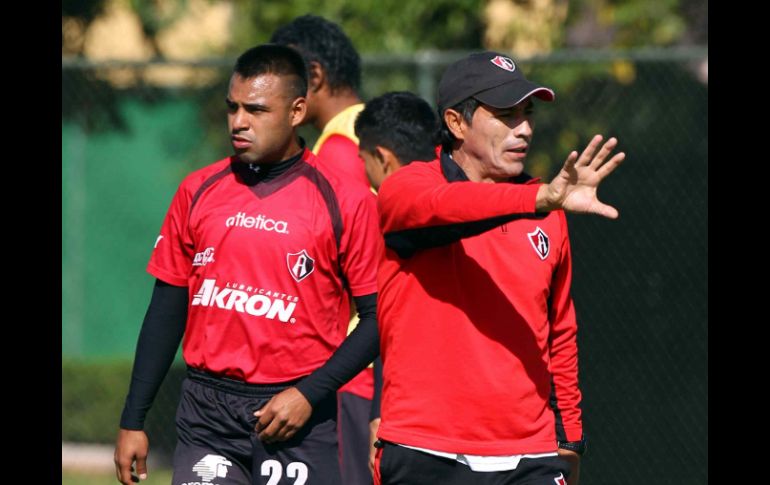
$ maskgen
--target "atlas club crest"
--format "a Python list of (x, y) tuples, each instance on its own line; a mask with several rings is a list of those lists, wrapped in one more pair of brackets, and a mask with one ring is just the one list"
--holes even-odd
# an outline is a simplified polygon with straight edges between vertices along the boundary
[(296, 253), (287, 253), (287, 263), (289, 271), (293, 278), (299, 283), (313, 272), (315, 260), (309, 256), (305, 249)]
[(540, 227), (536, 227), (534, 231), (527, 234), (529, 240), (536, 253), (537, 253), (541, 260), (545, 260), (548, 256), (550, 252), (550, 240), (548, 236)]

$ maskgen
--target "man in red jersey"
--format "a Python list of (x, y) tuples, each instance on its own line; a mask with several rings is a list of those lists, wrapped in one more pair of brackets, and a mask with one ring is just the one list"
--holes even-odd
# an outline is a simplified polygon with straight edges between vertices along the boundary
[[(319, 158), (319, 165), (351, 183), (369, 188), (363, 164), (358, 154), (358, 139), (354, 132), (354, 120), (364, 107), (358, 93), (361, 82), (361, 59), (351, 41), (338, 25), (320, 16), (303, 15), (280, 27), (271, 35), (271, 42), (290, 46), (300, 51), (308, 66), (307, 114), (302, 124), (311, 124), (321, 132), (312, 152)], [(372, 485), (372, 475), (366, 464), (371, 446), (369, 437), (370, 423), (379, 417), (379, 407), (373, 404), (375, 367), (379, 370), (379, 362), (374, 363), (342, 387), (339, 392), (339, 420), (338, 424), (343, 485)], [(349, 333), (360, 323), (356, 310), (352, 309), (352, 319), (340, 323)]]
[[(374, 197), (366, 188), (344, 183), (321, 167), (294, 132), (306, 113), (307, 75), (302, 57), (292, 48), (269, 44), (247, 50), (236, 62), (227, 93), (228, 125), (235, 154), (186, 176), (173, 199), (147, 268), (157, 281), (139, 338), (129, 392), (124, 409), (115, 451), (116, 474), (123, 484), (132, 483), (132, 464), (139, 479), (147, 477), (148, 438), (142, 430), (146, 413), (184, 335), (183, 354), (188, 370), (177, 414), (178, 441), (174, 457), (173, 484), (214, 483), (221, 485), (278, 483), (284, 476), (296, 483), (337, 485), (341, 482), (337, 454), (335, 390), (366, 366), (377, 355), (376, 308), (376, 250), (379, 238)], [(354, 296), (362, 322), (347, 339), (338, 322), (348, 319), (348, 295)]]
[[(370, 100), (355, 120), (355, 132), (359, 139), (359, 153), (365, 164), (367, 176), (373, 188), (377, 191), (384, 180), (402, 167), (416, 161), (432, 161), (435, 157), (440, 125), (435, 112), (425, 100), (411, 92), (389, 92)], [(373, 473), (374, 467), (376, 434), (380, 423), (379, 404), (381, 400), (381, 366), (375, 376), (376, 383), (373, 405), (372, 419), (370, 423), (369, 468)]]
[(439, 86), (438, 105), (442, 124), (442, 151), (436, 161), (407, 165), (383, 182), (377, 200), (386, 249), (378, 271), (378, 314), (384, 382), (375, 479), (383, 484), (512, 484), (545, 485), (563, 484), (584, 448), (578, 379), (575, 312), (570, 292), (572, 260), (564, 210), (616, 218), (617, 211), (596, 199), (597, 186), (624, 158), (623, 152), (609, 157), (617, 142), (613, 137), (600, 148), (602, 138), (596, 135), (582, 154), (571, 152), (558, 176), (546, 186), (524, 173), (524, 165), (533, 137), (533, 97), (553, 101), (554, 92), (527, 80), (512, 59), (494, 52), (472, 54), (447, 67)]

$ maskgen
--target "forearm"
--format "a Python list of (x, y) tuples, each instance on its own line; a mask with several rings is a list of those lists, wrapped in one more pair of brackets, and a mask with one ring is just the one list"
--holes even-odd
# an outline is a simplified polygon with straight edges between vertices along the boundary
[(576, 360), (575, 365), (567, 370), (560, 365), (553, 365), (551, 386), (550, 405), (555, 415), (555, 428), (557, 441), (580, 441), (584, 435), (581, 410), (582, 395), (578, 385)]
[(407, 258), (419, 250), (443, 246), (480, 234), (503, 224), (523, 217), (538, 218), (547, 215), (535, 213), (535, 198), (540, 185), (507, 183), (491, 184), (459, 181), (450, 183), (440, 179), (440, 174), (427, 174), (423, 177), (405, 177), (386, 187), (388, 181), (397, 177), (398, 172), (383, 185), (378, 198), (381, 226), (387, 247), (395, 251), (401, 258)]
[(460, 240), (478, 235), (504, 224), (523, 217), (538, 218), (545, 216), (538, 214), (511, 214), (477, 221), (436, 226), (432, 226), (384, 233), (385, 246), (393, 250), (402, 258), (411, 257), (416, 251), (449, 245)]
[(379, 354), (379, 339), (376, 318), (376, 293), (354, 298), (355, 304), (359, 312), (360, 322), (324, 365), (297, 384), (297, 388), (313, 406), (338, 389), (368, 366)]
[(581, 405), (582, 396), (579, 388), (578, 371), (577, 325), (575, 319), (574, 308), (570, 301), (568, 306), (552, 328), (552, 333), (550, 347), (550, 356), (552, 372), (552, 389), (551, 404), (556, 415), (557, 427), (557, 438), (561, 441), (576, 441), (581, 439), (583, 434)]
[(572, 271), (571, 253), (565, 216), (561, 212), (559, 216), (563, 228), (559, 263), (552, 280), (552, 291), (549, 303), (550, 339), (549, 345), (554, 395), (552, 399), (554, 410), (557, 414), (557, 435), (560, 441), (576, 441), (582, 439), (582, 414), (580, 406), (582, 396), (578, 384), (578, 366), (577, 323), (574, 305), (570, 292)]
[(135, 358), (129, 391), (121, 417), (120, 428), (134, 430), (142, 430), (146, 414), (152, 404), (160, 386), (172, 363), (184, 332), (187, 315), (187, 288), (169, 285), (157, 279), (151, 300), (147, 310), (137, 344)]
[(535, 210), (538, 212), (548, 212), (562, 208), (551, 192), (549, 184), (541, 184), (538, 188), (535, 199)]
[(520, 184), (504, 183), (492, 184), (469, 182), (459, 182), (447, 183), (439, 180), (406, 178), (388, 183), (400, 174), (396, 173), (382, 185), (378, 198), (382, 232), (389, 232), (483, 221), (488, 219), (516, 214), (534, 214), (536, 210), (535, 200), (540, 189), (538, 184)]

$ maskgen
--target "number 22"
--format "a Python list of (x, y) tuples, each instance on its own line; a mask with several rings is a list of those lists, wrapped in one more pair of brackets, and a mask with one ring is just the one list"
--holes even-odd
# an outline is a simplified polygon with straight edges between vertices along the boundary
[[(270, 477), (266, 485), (277, 485), (282, 478), (283, 470), (282, 464), (279, 461), (270, 459), (263, 462), (261, 466), (261, 475)], [(304, 485), (308, 477), (308, 470), (307, 465), (301, 462), (291, 462), (286, 467), (286, 475), (290, 478), (296, 478), (293, 485)]]

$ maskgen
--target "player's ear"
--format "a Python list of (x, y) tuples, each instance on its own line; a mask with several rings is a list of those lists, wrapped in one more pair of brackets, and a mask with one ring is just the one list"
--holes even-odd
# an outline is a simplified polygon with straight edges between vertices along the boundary
[(449, 108), (444, 111), (443, 117), (447, 127), (457, 140), (464, 140), (464, 135), (467, 124), (461, 113), (453, 109)]
[(308, 64), (308, 90), (314, 92), (319, 92), (326, 82), (326, 76), (325, 71), (321, 65), (316, 61), (310, 61)]
[(292, 127), (296, 127), (300, 125), (304, 119), (306, 115), (307, 111), (307, 103), (305, 97), (298, 97), (294, 99), (291, 105), (289, 114)]
[(396, 171), (401, 165), (400, 161), (393, 151), (385, 147), (378, 145), (375, 150), (375, 157), (380, 164), (383, 172), (385, 175), (389, 175)]
[(377, 161), (380, 166), (383, 166), (385, 161), (385, 150), (388, 150), (387, 149), (379, 145), (377, 145), (372, 153), (376, 161)]

